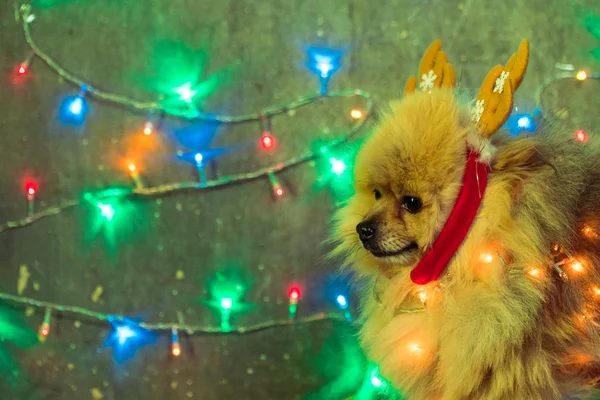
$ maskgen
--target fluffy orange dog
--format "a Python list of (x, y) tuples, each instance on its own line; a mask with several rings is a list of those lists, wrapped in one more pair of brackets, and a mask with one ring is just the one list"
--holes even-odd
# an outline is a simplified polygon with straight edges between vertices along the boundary
[(492, 68), (481, 88), (473, 108), (454, 95), (455, 72), (437, 41), (426, 52), (419, 71), (419, 90), (414, 76), (408, 81), (405, 98), (392, 104), (386, 117), (358, 154), (355, 170), (356, 194), (337, 214), (335, 237), (339, 242), (336, 253), (343, 254), (368, 284), (363, 296), (361, 339), (369, 357), (379, 364), (383, 375), (412, 400), (450, 399), (554, 399), (591, 397), (598, 370), (600, 336), (596, 320), (600, 308), (600, 279), (597, 266), (600, 260), (600, 153), (590, 145), (570, 140), (571, 135), (544, 133), (531, 137), (507, 138), (495, 133), (506, 120), (513, 107), (513, 95), (524, 76), (528, 60), (528, 44), (525, 40), (507, 64)]

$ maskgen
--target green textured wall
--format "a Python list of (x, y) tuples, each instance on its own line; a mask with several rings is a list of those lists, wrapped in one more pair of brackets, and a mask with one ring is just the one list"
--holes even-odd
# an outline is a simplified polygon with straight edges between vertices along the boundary
[[(490, 67), (507, 59), (524, 36), (532, 45), (530, 68), (516, 101), (531, 107), (537, 86), (554, 72), (555, 62), (572, 63), (581, 68), (600, 69), (588, 52), (600, 44), (584, 27), (583, 20), (588, 13), (600, 14), (599, 0), (539, 0), (494, 2), (489, 0), (387, 0), (375, 1), (187, 0), (37, 0), (32, 31), (40, 46), (70, 71), (103, 88), (138, 98), (153, 98), (153, 84), (161, 74), (177, 73), (178, 62), (166, 69), (164, 59), (175, 42), (184, 55), (203, 48), (208, 56), (206, 74), (228, 69), (230, 78), (203, 104), (206, 112), (248, 113), (316, 90), (316, 79), (302, 68), (302, 45), (321, 42), (348, 47), (343, 67), (331, 83), (334, 88), (361, 88), (373, 94), (378, 104), (401, 95), (406, 77), (416, 71), (420, 55), (433, 39), (441, 38), (460, 75), (460, 86), (475, 90)], [(336, 204), (328, 189), (316, 190), (317, 170), (307, 163), (279, 175), (288, 190), (284, 201), (274, 202), (266, 179), (209, 191), (183, 193), (137, 203), (127, 227), (118, 232), (112, 249), (102, 234), (93, 235), (88, 208), (78, 207), (22, 229), (0, 233), (0, 290), (16, 294), (20, 266), (25, 265), (32, 276), (23, 296), (107, 312), (139, 315), (150, 321), (173, 321), (180, 310), (187, 323), (216, 324), (215, 315), (196, 300), (206, 296), (205, 283), (215, 271), (226, 266), (240, 266), (251, 278), (252, 286), (245, 300), (255, 305), (251, 310), (235, 316), (234, 324), (245, 325), (287, 316), (286, 291), (292, 281), (305, 287), (298, 314), (334, 310), (323, 289), (338, 267), (323, 259), (329, 218)], [(167, 336), (142, 351), (120, 370), (115, 367), (109, 351), (98, 351), (109, 328), (65, 317), (55, 321), (49, 341), (24, 352), (15, 350), (23, 380), (20, 387), (4, 389), (8, 399), (89, 399), (95, 387), (104, 399), (294, 399), (319, 390), (348, 368), (344, 325), (327, 322), (264, 331), (244, 336), (197, 336), (183, 341), (183, 356), (170, 360)], [(85, 190), (112, 185), (131, 185), (122, 161), (134, 152), (149, 183), (156, 184), (196, 179), (193, 167), (169, 159), (178, 147), (163, 138), (148, 150), (139, 147), (138, 138), (146, 117), (90, 100), (92, 111), (83, 132), (64, 131), (55, 121), (60, 97), (77, 91), (36, 59), (27, 81), (16, 85), (11, 79), (15, 66), (29, 54), (11, 0), (0, 1), (0, 223), (20, 219), (27, 213), (22, 181), (29, 176), (39, 181), (38, 208), (79, 196)], [(335, 138), (351, 125), (348, 114), (352, 101), (329, 101), (273, 120), (273, 133), (279, 140), (279, 149), (270, 156), (250, 148), (221, 158), (215, 166), (219, 175), (248, 171), (295, 156), (316, 140)], [(558, 110), (567, 131), (582, 128), (592, 132), (599, 122), (600, 84), (592, 80), (584, 85), (562, 82), (550, 88), (543, 100), (550, 113)], [(224, 128), (214, 141), (219, 146), (259, 138), (257, 123)], [(34, 331), (40, 325), (40, 313), (27, 317)], [(90, 296), (99, 284), (105, 289), (98, 303)], [(352, 393), (340, 390), (330, 399), (342, 398)], [(186, 278), (176, 279), (178, 269)]]

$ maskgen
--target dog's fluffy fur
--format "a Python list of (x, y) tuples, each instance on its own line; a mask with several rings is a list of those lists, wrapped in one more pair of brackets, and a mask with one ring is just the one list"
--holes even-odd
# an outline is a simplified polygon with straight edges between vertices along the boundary
[[(498, 133), (492, 139), (497, 150), (490, 164), (489, 183), (476, 219), (461, 247), (436, 285), (425, 286), (427, 300), (424, 312), (410, 312), (423, 307), (418, 297), (421, 287), (411, 282), (409, 273), (435, 238), (450, 213), (459, 191), (465, 164), (466, 141), (477, 129), (469, 117), (468, 109), (450, 89), (437, 89), (430, 93), (413, 93), (394, 103), (380, 125), (359, 151), (355, 167), (355, 194), (336, 216), (334, 237), (340, 241), (335, 253), (342, 253), (366, 283), (363, 294), (361, 339), (369, 357), (379, 364), (383, 375), (411, 400), (452, 399), (536, 399), (583, 398), (589, 394), (596, 374), (599, 336), (594, 319), (599, 309), (594, 286), (599, 287), (600, 240), (594, 233), (600, 231), (600, 172), (597, 147), (576, 142), (571, 135), (546, 132), (530, 137), (507, 138)], [(383, 251), (393, 252), (412, 242), (418, 243), (418, 250), (388, 257), (376, 257), (361, 244), (356, 229), (356, 225), (367, 218), (379, 221), (378, 245)], [(555, 244), (560, 244), (563, 253), (579, 260), (585, 269), (579, 272), (568, 264), (562, 266), (569, 280), (563, 281), (553, 267)], [(423, 202), (422, 210), (412, 215), (399, 205), (405, 195), (419, 196)], [(481, 262), (481, 249), (499, 253), (492, 263)], [(379, 200), (374, 197), (374, 189), (381, 193)]]

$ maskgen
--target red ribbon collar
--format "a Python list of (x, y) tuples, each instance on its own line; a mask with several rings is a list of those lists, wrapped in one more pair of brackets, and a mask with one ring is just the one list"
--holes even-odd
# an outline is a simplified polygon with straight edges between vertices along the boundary
[(433, 244), (410, 274), (411, 279), (415, 284), (424, 285), (439, 278), (463, 242), (472, 224), (481, 203), (488, 181), (489, 166), (485, 163), (479, 161), (480, 154), (469, 148), (467, 156), (466, 166), (459, 194), (453, 209), (445, 224)]

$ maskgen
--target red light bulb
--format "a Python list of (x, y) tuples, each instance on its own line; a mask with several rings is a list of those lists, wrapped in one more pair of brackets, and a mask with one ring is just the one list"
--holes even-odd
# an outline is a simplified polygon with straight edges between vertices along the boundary
[(37, 188), (35, 184), (36, 183), (30, 182), (26, 184), (25, 188), (28, 195), (31, 196), (35, 195)]
[(275, 190), (275, 192), (276, 196), (281, 197), (283, 196), (284, 192), (284, 191), (281, 187), (277, 187)]
[(20, 64), (17, 70), (17, 74), (20, 75), (24, 75), (27, 71), (27, 65), (25, 63), (21, 63), (23, 64)]
[(297, 301), (300, 297), (300, 292), (299, 288), (295, 287), (292, 287), (289, 291), (288, 295), (291, 301)]
[(583, 130), (577, 130), (575, 133), (575, 139), (580, 142), (583, 143), (587, 142), (587, 135), (585, 131)]
[(265, 150), (269, 150), (273, 148), (275, 143), (275, 141), (272, 135), (267, 131), (264, 131), (262, 135), (260, 141), (261, 147)]

